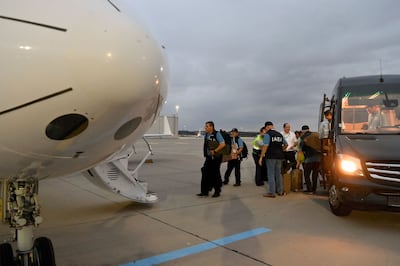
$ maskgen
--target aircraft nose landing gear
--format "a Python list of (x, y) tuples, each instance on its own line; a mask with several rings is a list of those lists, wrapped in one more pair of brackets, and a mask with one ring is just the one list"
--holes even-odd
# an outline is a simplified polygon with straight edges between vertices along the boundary
[(14, 258), (12, 243), (6, 243), (0, 244), (0, 266), (56, 266), (53, 246), (51, 240), (45, 237), (40, 237), (33, 241), (33, 229), (42, 223), (43, 219), (40, 215), (40, 207), (38, 201), (38, 180), (35, 178), (12, 178), (1, 183), (2, 187), (2, 214), (3, 222), (8, 222), (11, 228), (15, 228), (15, 234), (12, 239), (16, 244), (16, 255)]
[(51, 240), (45, 237), (41, 237), (34, 240), (34, 245), (32, 250), (24, 252), (17, 251), (17, 255), (15, 259), (14, 257), (11, 243), (6, 243), (0, 244), (0, 266), (54, 266), (56, 265), (55, 261), (54, 250), (52, 245)]

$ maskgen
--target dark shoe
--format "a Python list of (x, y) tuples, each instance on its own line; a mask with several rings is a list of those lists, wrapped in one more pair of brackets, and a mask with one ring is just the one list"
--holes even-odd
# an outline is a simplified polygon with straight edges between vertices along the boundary
[(200, 194), (195, 194), (200, 197), (204, 197), (208, 196), (208, 192), (207, 194), (205, 193), (198, 193)]
[(282, 192), (277, 194), (280, 196), (286, 196), (288, 194), (286, 192)]
[(212, 196), (213, 198), (220, 197), (220, 193), (214, 193)]
[(313, 191), (309, 190), (304, 190), (303, 193), (310, 195), (314, 194), (313, 193)]
[(232, 186), (240, 186), (241, 184), (236, 183)]
[(256, 186), (264, 186), (264, 183), (256, 183)]
[(228, 181), (223, 181), (223, 184), (226, 185), (230, 182)]
[(268, 197), (273, 198), (277, 197), (273, 194), (269, 193), (265, 194), (263, 194), (263, 197)]

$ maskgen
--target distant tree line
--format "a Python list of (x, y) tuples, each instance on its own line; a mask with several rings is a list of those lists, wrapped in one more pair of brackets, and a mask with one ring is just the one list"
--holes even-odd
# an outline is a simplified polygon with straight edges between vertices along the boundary
[[(178, 131), (178, 135), (183, 136), (197, 136), (198, 132), (198, 131), (180, 130)], [(258, 133), (259, 132), (244, 131), (242, 131), (239, 133), (241, 137), (256, 137)], [(204, 131), (200, 132), (203, 134), (204, 134)], [(228, 129), (227, 131), (229, 132)]]

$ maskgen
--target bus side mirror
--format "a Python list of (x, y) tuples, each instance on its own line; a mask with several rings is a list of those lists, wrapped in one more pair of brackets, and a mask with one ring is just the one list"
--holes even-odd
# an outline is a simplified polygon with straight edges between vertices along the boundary
[(383, 103), (385, 107), (390, 108), (394, 108), (398, 106), (398, 100), (396, 99), (390, 99), (392, 100), (386, 99), (388, 100), (383, 100)]

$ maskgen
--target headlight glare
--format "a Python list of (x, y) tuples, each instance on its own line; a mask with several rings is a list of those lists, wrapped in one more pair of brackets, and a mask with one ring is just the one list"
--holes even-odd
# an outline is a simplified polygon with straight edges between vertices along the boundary
[(361, 164), (360, 160), (357, 158), (349, 155), (343, 154), (339, 154), (338, 158), (339, 160), (339, 169), (343, 172), (347, 174), (362, 175), (363, 175)]

